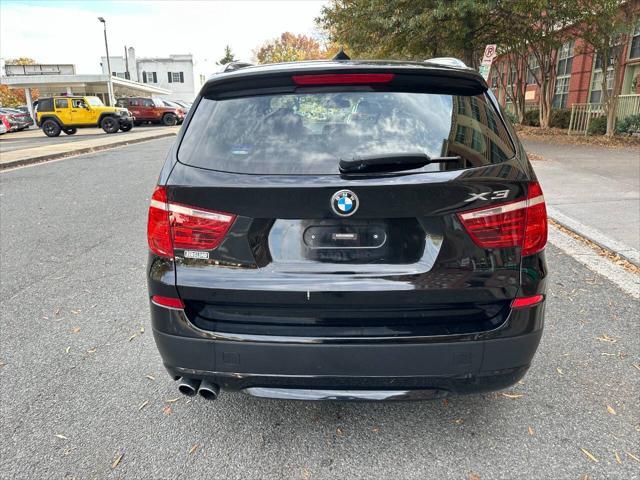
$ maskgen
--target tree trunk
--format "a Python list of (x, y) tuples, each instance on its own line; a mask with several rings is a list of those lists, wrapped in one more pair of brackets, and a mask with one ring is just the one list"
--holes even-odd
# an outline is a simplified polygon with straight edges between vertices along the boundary
[(611, 138), (615, 132), (616, 114), (616, 110), (617, 96), (611, 95), (605, 107), (607, 121), (606, 136)]
[(551, 94), (552, 90), (551, 88), (550, 81), (546, 78), (544, 78), (541, 83), (539, 103), (539, 116), (540, 126), (543, 130), (549, 128), (549, 124), (552, 100)]

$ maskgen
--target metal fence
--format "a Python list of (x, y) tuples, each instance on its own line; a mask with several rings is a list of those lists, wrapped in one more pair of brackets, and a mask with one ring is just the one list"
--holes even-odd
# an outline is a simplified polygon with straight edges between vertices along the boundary
[[(589, 126), (592, 119), (604, 115), (604, 111), (600, 103), (577, 103), (572, 105), (568, 134), (582, 134), (587, 135)], [(621, 95), (617, 98), (616, 111), (616, 120), (621, 120), (635, 114), (640, 114), (640, 95), (634, 94), (629, 95)]]

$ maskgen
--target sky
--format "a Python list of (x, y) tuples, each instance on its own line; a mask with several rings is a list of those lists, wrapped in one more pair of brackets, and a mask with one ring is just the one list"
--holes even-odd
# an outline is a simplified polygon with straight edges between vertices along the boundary
[(106, 19), (110, 56), (123, 56), (124, 47), (135, 47), (137, 58), (191, 53), (201, 69), (215, 71), (215, 62), (224, 56), (224, 46), (229, 44), (237, 59), (251, 61), (255, 48), (286, 31), (320, 37), (314, 21), (326, 1), (208, 1), (150, 0), (132, 1), (116, 0), (84, 1), (33, 0), (29, 1), (3, 0), (0, 4), (0, 56), (4, 60), (19, 57), (30, 57), (41, 63), (74, 63), (77, 73), (100, 73), (100, 57), (105, 55), (103, 27), (96, 17), (102, 16)]

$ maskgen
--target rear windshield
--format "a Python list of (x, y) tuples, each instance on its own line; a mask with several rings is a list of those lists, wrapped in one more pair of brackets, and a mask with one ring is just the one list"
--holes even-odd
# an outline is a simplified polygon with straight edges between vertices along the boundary
[(465, 163), (430, 164), (421, 169), (427, 171), (476, 167), (503, 162), (514, 155), (513, 146), (502, 122), (484, 95), (472, 96), (394, 92), (340, 92), (266, 95), (219, 100), (201, 99), (186, 131), (178, 153), (179, 161), (190, 165), (221, 171), (252, 174), (339, 174), (338, 161), (362, 155), (408, 153), (425, 153), (431, 157), (460, 155)]

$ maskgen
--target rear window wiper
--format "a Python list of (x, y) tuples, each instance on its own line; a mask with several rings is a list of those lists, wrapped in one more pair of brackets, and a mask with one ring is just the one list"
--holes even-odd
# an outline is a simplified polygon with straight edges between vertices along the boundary
[(355, 156), (351, 159), (340, 159), (339, 166), (340, 173), (355, 173), (386, 172), (401, 171), (415, 169), (433, 163), (462, 162), (462, 156), (438, 157), (431, 157), (423, 153), (398, 153), (394, 154), (383, 154), (375, 155)]

